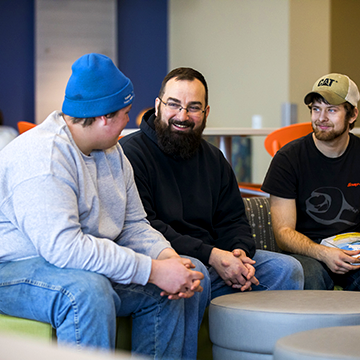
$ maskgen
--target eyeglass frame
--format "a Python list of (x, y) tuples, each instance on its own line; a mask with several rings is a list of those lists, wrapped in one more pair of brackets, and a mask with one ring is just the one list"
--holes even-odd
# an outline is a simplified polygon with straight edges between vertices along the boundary
[[(198, 110), (194, 112), (189, 111), (189, 109), (188, 108), (174, 102), (174, 105), (178, 105), (179, 107), (180, 108), (172, 111), (178, 111), (179, 113), (183, 110), (184, 110), (188, 113), (186, 114), (190, 114), (194, 116), (199, 115), (205, 113), (206, 109), (202, 110), (201, 108)], [(164, 102), (159, 96), (158, 98), (162, 104), (166, 105), (164, 106), (169, 106), (168, 103), (169, 102)]]

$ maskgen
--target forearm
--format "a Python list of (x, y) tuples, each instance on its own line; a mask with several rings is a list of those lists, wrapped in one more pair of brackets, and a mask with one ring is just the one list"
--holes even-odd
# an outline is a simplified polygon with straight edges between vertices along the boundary
[(270, 197), (272, 224), (275, 237), (277, 243), (281, 250), (288, 252), (308, 256), (316, 259), (322, 261), (322, 255), (324, 246), (317, 244), (308, 237), (296, 230), (297, 216), (295, 199), (287, 199), (281, 198), (271, 195)]
[(280, 249), (287, 252), (308, 256), (316, 259), (323, 262), (322, 255), (324, 246), (316, 243), (306, 236), (302, 234), (295, 230), (288, 227), (282, 227), (284, 228), (274, 229), (274, 233), (276, 241)]
[(333, 272), (341, 275), (347, 273), (348, 271), (358, 269), (358, 265), (351, 265), (354, 263), (360, 263), (360, 260), (354, 258), (353, 256), (358, 256), (360, 251), (343, 251), (343, 250), (318, 244), (302, 234), (291, 229), (283, 229), (283, 230), (275, 234), (280, 248), (289, 252), (308, 256), (313, 258), (326, 264), (329, 269)]

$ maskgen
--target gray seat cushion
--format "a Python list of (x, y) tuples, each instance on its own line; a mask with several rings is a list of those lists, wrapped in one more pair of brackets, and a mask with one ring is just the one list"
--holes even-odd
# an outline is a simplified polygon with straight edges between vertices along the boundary
[(294, 334), (284, 337), (277, 341), (274, 352), (274, 360), (300, 360), (323, 359), (331, 360), (334, 359), (338, 360), (343, 359), (360, 359), (360, 348), (359, 344), (360, 334), (360, 326), (343, 326), (341, 327), (333, 327), (311, 330)]
[(248, 292), (222, 296), (211, 300), (209, 312), (209, 318), (210, 338), (213, 344), (214, 359), (254, 359), (271, 358), (276, 341), (283, 337), (294, 333), (318, 328), (336, 326), (360, 325), (360, 294), (356, 292), (332, 291), (266, 291), (262, 292)]

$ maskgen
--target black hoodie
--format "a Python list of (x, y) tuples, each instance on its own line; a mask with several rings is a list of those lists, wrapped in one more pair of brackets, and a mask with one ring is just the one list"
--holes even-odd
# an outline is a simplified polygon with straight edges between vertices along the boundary
[(162, 233), (179, 255), (187, 255), (198, 259), (207, 265), (213, 247), (230, 251), (237, 249), (243, 249), (249, 257), (253, 257), (255, 253), (255, 244), (251, 235), (251, 230), (246, 217), (244, 206), (235, 176), (231, 167), (219, 149), (203, 140), (196, 154), (191, 158), (187, 160), (172, 157), (161, 151), (157, 144), (157, 137), (154, 126), (155, 110), (151, 109), (144, 115), (139, 131), (122, 138), (120, 143), (134, 170), (135, 179), (148, 219), (153, 227)]

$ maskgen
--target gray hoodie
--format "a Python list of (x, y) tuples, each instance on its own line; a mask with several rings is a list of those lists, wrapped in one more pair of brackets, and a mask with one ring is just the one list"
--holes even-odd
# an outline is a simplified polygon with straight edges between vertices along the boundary
[(87, 157), (77, 147), (65, 122), (59, 112), (53, 112), (43, 123), (16, 138), (0, 152), (0, 262), (15, 261), (40, 256), (52, 264), (61, 268), (78, 268), (102, 274), (115, 282), (126, 284), (133, 283), (146, 285), (151, 269), (151, 258), (155, 259), (164, 248), (171, 247), (162, 235), (149, 225), (134, 182), (132, 169), (119, 144), (107, 150), (94, 151)]

